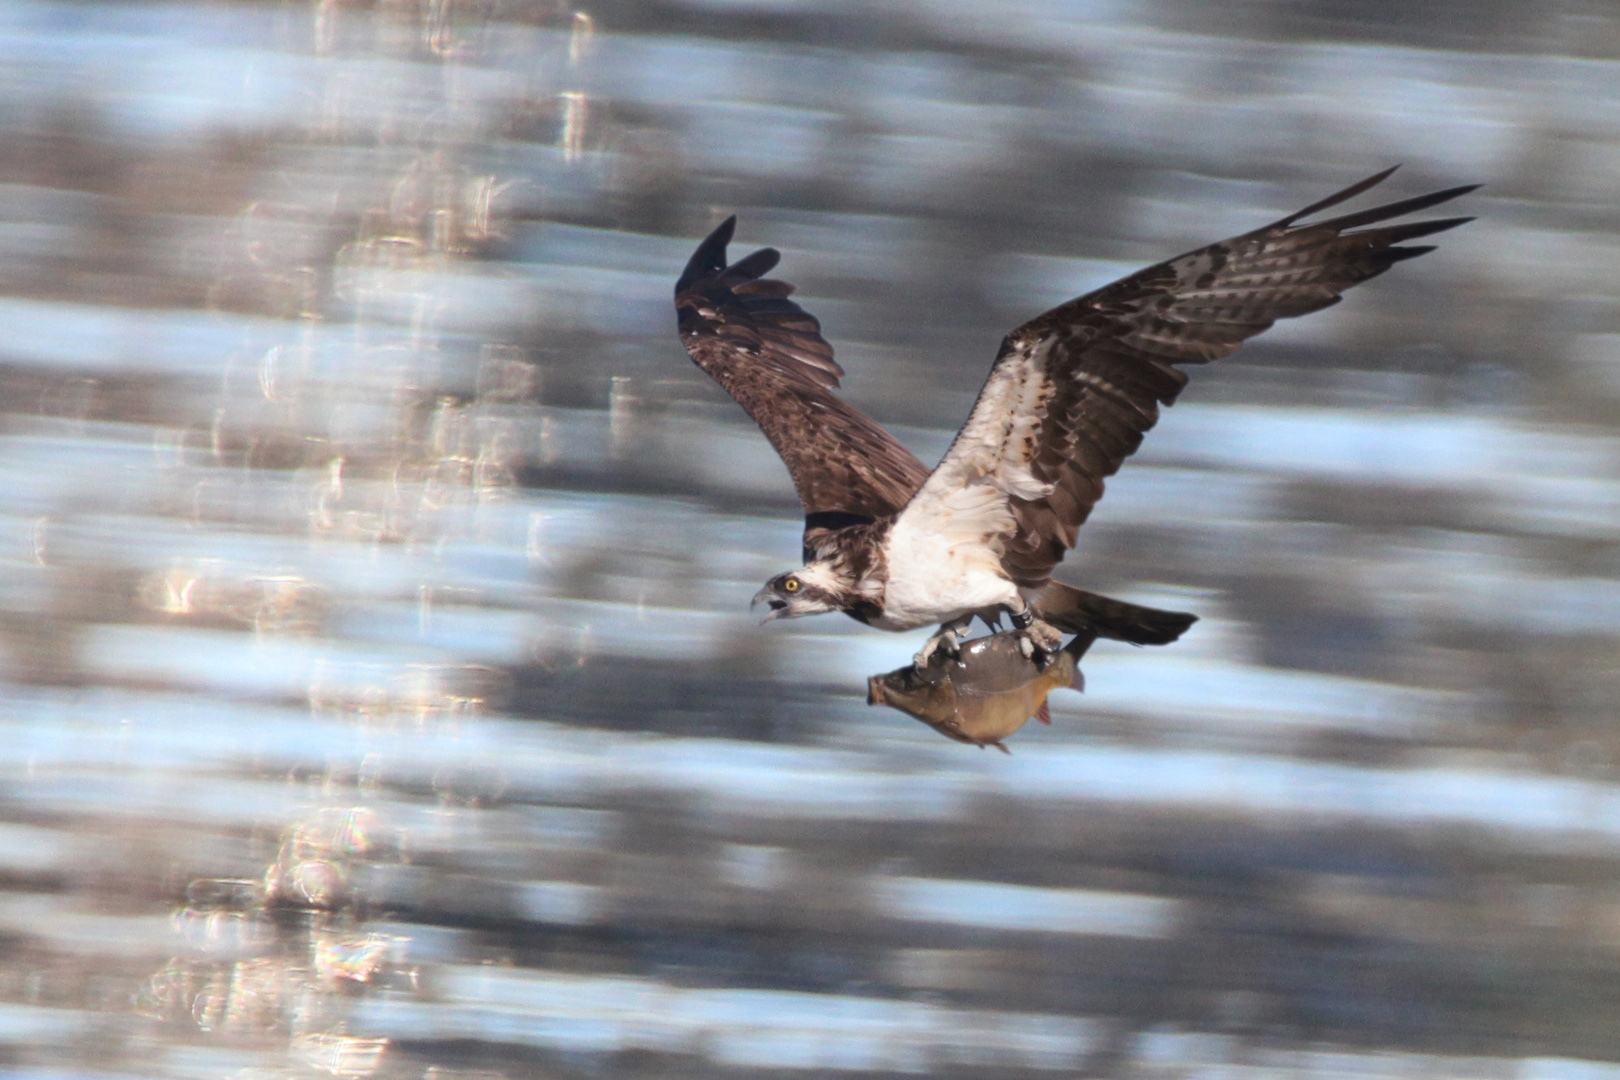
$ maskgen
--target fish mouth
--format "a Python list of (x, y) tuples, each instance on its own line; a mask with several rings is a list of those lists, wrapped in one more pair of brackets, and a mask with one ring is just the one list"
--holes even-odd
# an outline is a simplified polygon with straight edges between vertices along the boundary
[(880, 677), (871, 675), (868, 680), (868, 689), (867, 704), (871, 706), (883, 704), (887, 704)]

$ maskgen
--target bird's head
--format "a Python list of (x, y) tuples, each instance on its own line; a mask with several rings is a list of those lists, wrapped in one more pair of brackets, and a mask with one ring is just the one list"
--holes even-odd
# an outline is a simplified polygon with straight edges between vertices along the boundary
[(766, 603), (770, 610), (761, 623), (781, 618), (796, 618), (802, 616), (841, 610), (840, 589), (822, 567), (813, 564), (796, 571), (780, 574), (770, 579), (753, 598), (751, 607)]

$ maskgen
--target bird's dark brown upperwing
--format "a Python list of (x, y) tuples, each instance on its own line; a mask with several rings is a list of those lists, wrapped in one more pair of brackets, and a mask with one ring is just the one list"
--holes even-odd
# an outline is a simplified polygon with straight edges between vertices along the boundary
[(1201, 363), (1228, 355), (1278, 319), (1300, 316), (1337, 303), (1343, 291), (1433, 247), (1395, 245), (1452, 228), (1473, 219), (1459, 217), (1350, 231), (1442, 203), (1477, 188), (1464, 185), (1312, 224), (1297, 221), (1360, 194), (1390, 176), (1392, 167), (1270, 225), (1152, 266), (1043, 314), (1008, 334), (966, 426), (914, 504), (924, 513), (955, 488), (988, 483), (1007, 496), (997, 523), (1003, 568), (1022, 586), (1039, 587), (1076, 540), (1078, 530), (1104, 492), (1104, 478), (1114, 474), (1158, 420), (1158, 406), (1172, 404), (1188, 379), (1176, 364)]
[(713, 377), (753, 418), (787, 466), (806, 514), (806, 547), (813, 548), (820, 531), (887, 516), (905, 506), (930, 471), (882, 427), (834, 394), (843, 373), (815, 318), (789, 299), (793, 285), (764, 277), (780, 260), (776, 249), (764, 248), (728, 266), (725, 251), (734, 231), (735, 217), (730, 217), (711, 233), (697, 249), (674, 287), (680, 337), (696, 365)]

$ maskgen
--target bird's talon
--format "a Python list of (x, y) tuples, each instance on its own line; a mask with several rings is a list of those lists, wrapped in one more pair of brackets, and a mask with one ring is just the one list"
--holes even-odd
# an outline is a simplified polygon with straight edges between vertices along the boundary
[(1019, 648), (1024, 657), (1031, 660), (1043, 669), (1047, 661), (1060, 650), (1062, 643), (1062, 634), (1056, 628), (1037, 618), (1031, 618), (1026, 625), (1016, 629)]
[(914, 665), (919, 668), (927, 667), (937, 653), (948, 659), (959, 659), (961, 654), (960, 646), (956, 634), (950, 630), (942, 630), (927, 641), (921, 651), (914, 658)]

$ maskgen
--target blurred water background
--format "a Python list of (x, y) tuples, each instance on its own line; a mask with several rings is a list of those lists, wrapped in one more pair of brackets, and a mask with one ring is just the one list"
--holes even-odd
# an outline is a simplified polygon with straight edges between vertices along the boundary
[[(27, 1077), (967, 1076), (1620, 1078), (1620, 13), (1609, 0), (1307, 2), (684, 0), (295, 0), (135, 3), (10, 0), (0, 20), (0, 1074)], [(671, 282), (700, 235), (735, 211), (743, 249), (771, 243), (848, 368), (847, 392), (931, 460), (966, 413), (1002, 333), (1029, 315), (1142, 264), (1268, 221), (1396, 161), (1389, 198), (1482, 180), (1440, 249), (1205, 370), (1115, 482), (1067, 566), (1069, 581), (1205, 617), (1170, 649), (1099, 645), (1086, 660), (1088, 694), (1054, 696), (1054, 726), (1020, 732), (1010, 758), (961, 746), (863, 698), (865, 676), (903, 664), (920, 642), (832, 617), (758, 629), (746, 601), (766, 576), (797, 564), (799, 519), (784, 470), (741, 412), (689, 364), (673, 333)]]

